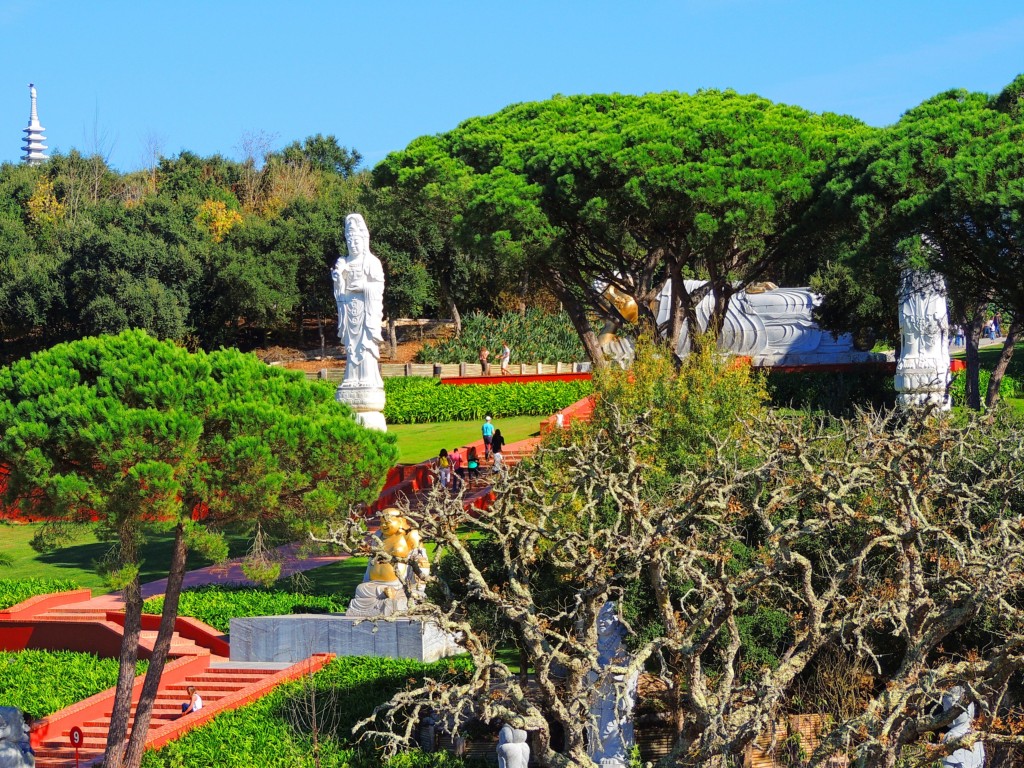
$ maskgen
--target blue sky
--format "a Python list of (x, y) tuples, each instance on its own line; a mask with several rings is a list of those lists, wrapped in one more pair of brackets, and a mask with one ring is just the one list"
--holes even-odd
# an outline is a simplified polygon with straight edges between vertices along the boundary
[(656, 2), (489, 0), (393, 2), (211, 1), (0, 0), (0, 161), (17, 161), (29, 111), (27, 83), (38, 86), (40, 115), (51, 149), (101, 151), (121, 171), (145, 166), (155, 151), (171, 156), (183, 150), (242, 158), (245, 145), (275, 148), (315, 133), (330, 133), (361, 152), (370, 166), (420, 135), (446, 131), (468, 117), (495, 112), (510, 103), (545, 99), (556, 93), (691, 91), (701, 88), (730, 88), (815, 110), (851, 114), (873, 125), (887, 125), (925, 98), (953, 86), (995, 93), (1024, 70), (1024, 5), (1018, 0), (687, 0)]

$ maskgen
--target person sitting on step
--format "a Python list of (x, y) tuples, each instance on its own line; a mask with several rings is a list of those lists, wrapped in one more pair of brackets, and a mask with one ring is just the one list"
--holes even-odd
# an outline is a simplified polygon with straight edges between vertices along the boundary
[(203, 702), (195, 687), (191, 685), (187, 687), (186, 691), (189, 695), (190, 699), (188, 702), (182, 704), (182, 715), (200, 711), (203, 707)]

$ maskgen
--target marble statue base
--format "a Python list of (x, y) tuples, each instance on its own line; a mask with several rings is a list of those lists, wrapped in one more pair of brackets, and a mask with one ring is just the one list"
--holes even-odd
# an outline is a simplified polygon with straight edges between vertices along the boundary
[(415, 660), (428, 663), (463, 652), (452, 637), (432, 622), (416, 619), (398, 619), (387, 621), (376, 621), (337, 614), (296, 614), (284, 616), (268, 616), (230, 619), (230, 660), (234, 662), (283, 662), (296, 663), (315, 653), (333, 653), (339, 656), (368, 656)]
[(382, 412), (386, 401), (383, 386), (369, 385), (358, 383), (347, 383), (343, 381), (337, 388), (335, 397), (337, 401), (345, 403), (356, 413), (356, 420), (367, 428), (387, 432), (387, 427), (385, 418)]

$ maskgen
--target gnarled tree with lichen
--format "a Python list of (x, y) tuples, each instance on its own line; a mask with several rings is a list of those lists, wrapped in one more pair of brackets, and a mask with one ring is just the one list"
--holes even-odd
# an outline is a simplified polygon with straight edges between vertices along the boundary
[[(816, 420), (750, 410), (740, 429), (688, 431), (691, 448), (683, 460), (671, 444), (683, 418), (695, 424), (719, 403), (713, 387), (696, 394), (686, 367), (676, 383), (635, 378), (648, 400), (606, 397), (592, 426), (551, 437), (536, 455), (499, 484), (497, 502), (487, 510), (464, 510), (461, 500), (437, 489), (420, 515), (423, 537), (439, 544), (433, 600), (414, 611), (457, 634), (475, 662), (475, 673), (465, 682), (432, 681), (397, 694), (360, 727), (396, 748), (412, 743), (416, 723), (428, 713), (454, 731), (472, 718), (512, 722), (541, 733), (543, 764), (586, 765), (592, 694), (607, 679), (637, 671), (662, 677), (676, 704), (678, 736), (671, 761), (684, 766), (728, 765), (793, 706), (792, 693), (821, 670), (820, 660), (841, 654), (866, 666), (870, 679), (852, 710), (828, 723), (808, 764), (820, 765), (839, 752), (870, 765), (925, 764), (963, 744), (934, 742), (957, 713), (934, 714), (943, 690), (963, 685), (981, 715), (976, 733), (989, 744), (1022, 742), (1008, 723), (1024, 659), (1024, 516), (1024, 435), (1017, 421), (934, 418), (932, 414), (863, 414), (852, 420)], [(631, 634), (629, 667), (599, 665), (595, 618), (609, 599), (623, 606)], [(533, 671), (526, 677), (513, 672), (498, 651), (510, 643), (519, 649)], [(692, 401), (669, 419), (653, 405), (686, 394), (704, 397), (704, 409)], [(757, 634), (756, 625), (765, 612), (777, 618), (777, 632)], [(715, 374), (732, 387), (744, 373), (721, 365)], [(559, 751), (549, 746), (552, 723), (565, 735)], [(665, 456), (675, 455), (673, 473), (664, 472)]]

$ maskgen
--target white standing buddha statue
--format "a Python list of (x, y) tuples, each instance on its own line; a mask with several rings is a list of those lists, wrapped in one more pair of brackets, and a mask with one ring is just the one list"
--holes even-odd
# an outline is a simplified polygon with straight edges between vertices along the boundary
[(382, 332), (384, 277), (382, 262), (370, 251), (368, 229), (361, 214), (353, 213), (345, 217), (345, 232), (348, 254), (338, 259), (331, 273), (339, 318), (339, 337), (345, 348), (346, 364), (343, 380), (336, 391), (336, 399), (349, 405), (356, 413), (357, 420), (368, 428), (386, 431), (387, 427), (383, 412), (385, 401), (384, 387), (380, 372), (380, 345), (383, 341)]

